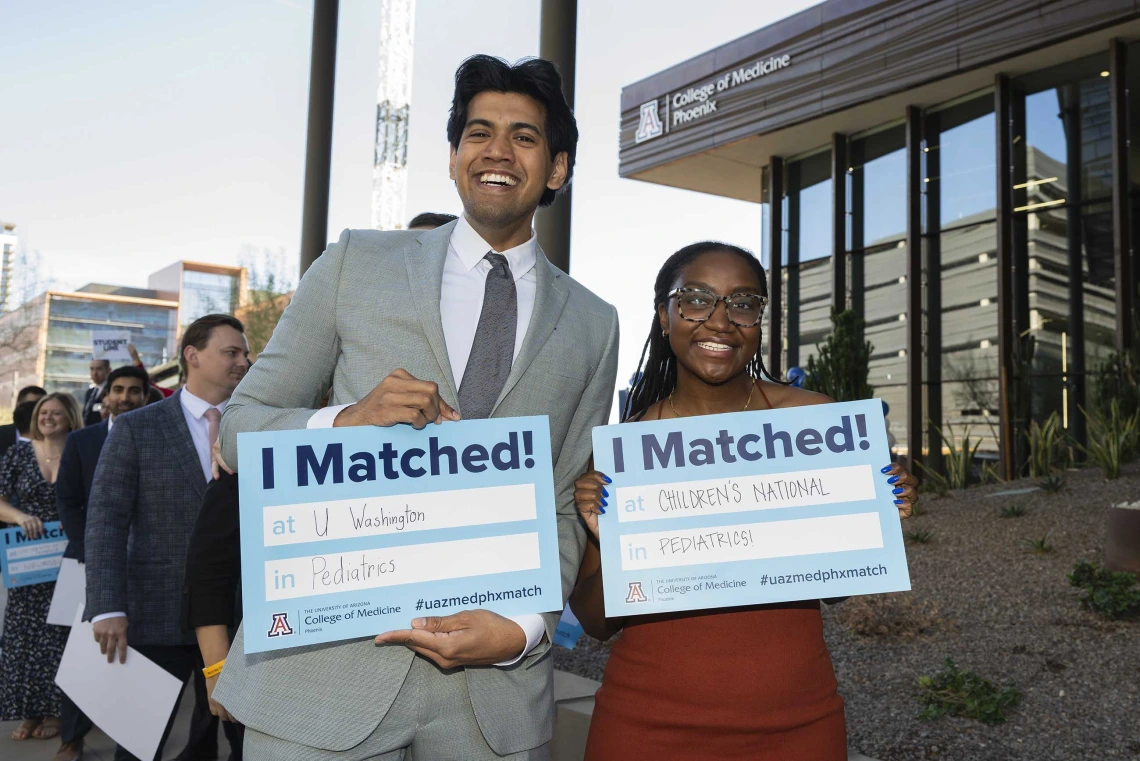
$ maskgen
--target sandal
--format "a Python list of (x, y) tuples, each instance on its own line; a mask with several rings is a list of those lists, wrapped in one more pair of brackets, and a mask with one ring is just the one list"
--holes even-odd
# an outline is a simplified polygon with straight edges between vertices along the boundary
[(31, 734), (34, 738), (43, 740), (52, 739), (59, 736), (61, 731), (61, 725), (59, 717), (47, 717), (42, 720), (40, 724)]
[(37, 730), (41, 723), (41, 719), (35, 718), (24, 720), (17, 728), (12, 731), (11, 739), (15, 741), (24, 741), (32, 737), (35, 730)]

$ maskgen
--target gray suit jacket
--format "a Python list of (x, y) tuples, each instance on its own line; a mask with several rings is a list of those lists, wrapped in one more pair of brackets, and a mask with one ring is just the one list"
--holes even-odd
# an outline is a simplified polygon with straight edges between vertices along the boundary
[[(443, 267), (454, 222), (428, 232), (345, 231), (306, 274), (267, 347), (232, 397), (222, 419), (223, 452), (233, 468), (238, 432), (304, 428), (331, 383), (333, 405), (359, 401), (395, 369), (403, 368), (417, 378), (436, 382), (445, 401), (458, 409), (457, 386), (448, 357), (439, 308)], [(573, 484), (589, 462), (592, 428), (607, 421), (615, 385), (618, 342), (617, 311), (549, 263), (539, 252), (535, 306), (525, 339), (491, 417), (547, 415), (551, 433), (564, 600), (574, 584), (585, 540), (572, 498)], [(404, 647), (376, 647), (370, 639), (243, 656), (243, 630), (239, 632), (214, 696), (239, 720), (261, 732), (313, 747), (339, 751), (351, 748), (373, 733), (393, 702), (410, 668), (413, 654)], [(468, 690), (481, 731), (491, 748), (503, 755), (540, 746), (553, 736), (552, 671), (548, 640), (510, 667), (467, 667)], [(543, 615), (550, 640), (560, 611)]]
[(116, 417), (97, 463), (88, 506), (85, 539), (87, 594), (84, 620), (109, 612), (127, 612), (129, 644), (162, 645), (194, 645), (195, 635), (180, 628), (181, 595), (188, 544), (207, 484), (182, 410), (179, 391), (165, 400)]

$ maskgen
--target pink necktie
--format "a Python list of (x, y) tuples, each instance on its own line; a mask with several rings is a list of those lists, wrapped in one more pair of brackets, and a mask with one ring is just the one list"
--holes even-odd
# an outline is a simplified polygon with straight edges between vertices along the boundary
[(221, 416), (221, 412), (213, 407), (209, 407), (203, 414), (208, 422), (208, 436), (209, 442), (211, 449), (217, 441), (219, 434), (219, 425)]

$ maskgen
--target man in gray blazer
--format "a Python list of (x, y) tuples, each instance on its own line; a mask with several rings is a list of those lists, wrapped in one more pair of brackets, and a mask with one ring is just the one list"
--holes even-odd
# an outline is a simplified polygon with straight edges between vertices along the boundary
[[(87, 594), (84, 619), (94, 621), (94, 634), (110, 663), (117, 656), (125, 663), (128, 644), (184, 682), (201, 666), (195, 636), (181, 628), (181, 595), (188, 544), (211, 472), (210, 449), (217, 439), (222, 409), (249, 367), (247, 344), (241, 323), (230, 315), (208, 315), (187, 326), (181, 341), (181, 362), (186, 381), (184, 388), (165, 400), (114, 418), (97, 464), (88, 503), (85, 542)], [(211, 717), (202, 679), (186, 758), (216, 757), (217, 721)], [(121, 746), (116, 750), (115, 761), (135, 758)], [(169, 722), (155, 758), (161, 758), (162, 747), (170, 730)]]
[[(475, 56), (460, 66), (448, 129), (452, 174), (465, 210), (461, 219), (428, 232), (345, 231), (306, 274), (265, 351), (233, 397), (222, 421), (223, 454), (233, 468), (237, 433), (334, 425), (424, 425), (466, 418), (548, 415), (551, 435), (564, 599), (574, 583), (585, 539), (573, 504), (573, 484), (590, 459), (592, 428), (607, 421), (614, 389), (618, 344), (617, 312), (548, 262), (536, 243), (531, 225), (537, 206), (549, 204), (571, 177), (578, 132), (552, 63), (535, 59), (512, 66), (489, 56)], [(247, 727), (245, 757), (254, 761), (306, 759), (547, 759), (553, 724), (551, 642), (559, 612), (508, 619), (483, 609), (414, 620), (410, 629), (363, 640), (245, 655), (240, 631), (212, 697)], [(315, 408), (331, 386), (330, 408)]]

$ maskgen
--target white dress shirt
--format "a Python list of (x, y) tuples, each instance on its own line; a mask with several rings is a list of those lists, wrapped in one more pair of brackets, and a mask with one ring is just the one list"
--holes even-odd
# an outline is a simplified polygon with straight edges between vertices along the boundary
[[(451, 235), (444, 265), (439, 305), (448, 358), (457, 387), (461, 385), (474, 340), (483, 304), (487, 276), (493, 267), (483, 257), (494, 250), (473, 228), (464, 216), (460, 217)], [(500, 253), (506, 258), (515, 281), (517, 302), (517, 321), (514, 345), (514, 358), (518, 356), (533, 313), (537, 283), (537, 239), (533, 233), (529, 240), (520, 245)], [(511, 665), (525, 656), (541, 641), (545, 628), (542, 617), (538, 613), (508, 617), (522, 628), (526, 637), (526, 646), (516, 658), (496, 664), (500, 666)], [(307, 428), (331, 427), (338, 413), (350, 405), (346, 404), (320, 409), (309, 420)]]
[[(211, 460), (211, 449), (208, 436), (208, 421), (204, 416), (205, 411), (212, 406), (222, 412), (229, 400), (216, 405), (212, 405), (191, 393), (183, 386), (180, 396), (182, 411), (191, 435), (205, 478), (207, 482), (212, 479)], [(91, 619), (93, 624), (105, 619), (116, 617), (125, 616), (126, 612), (116, 611), (95, 616)], [(113, 424), (113, 418), (108, 418), (108, 434)]]

